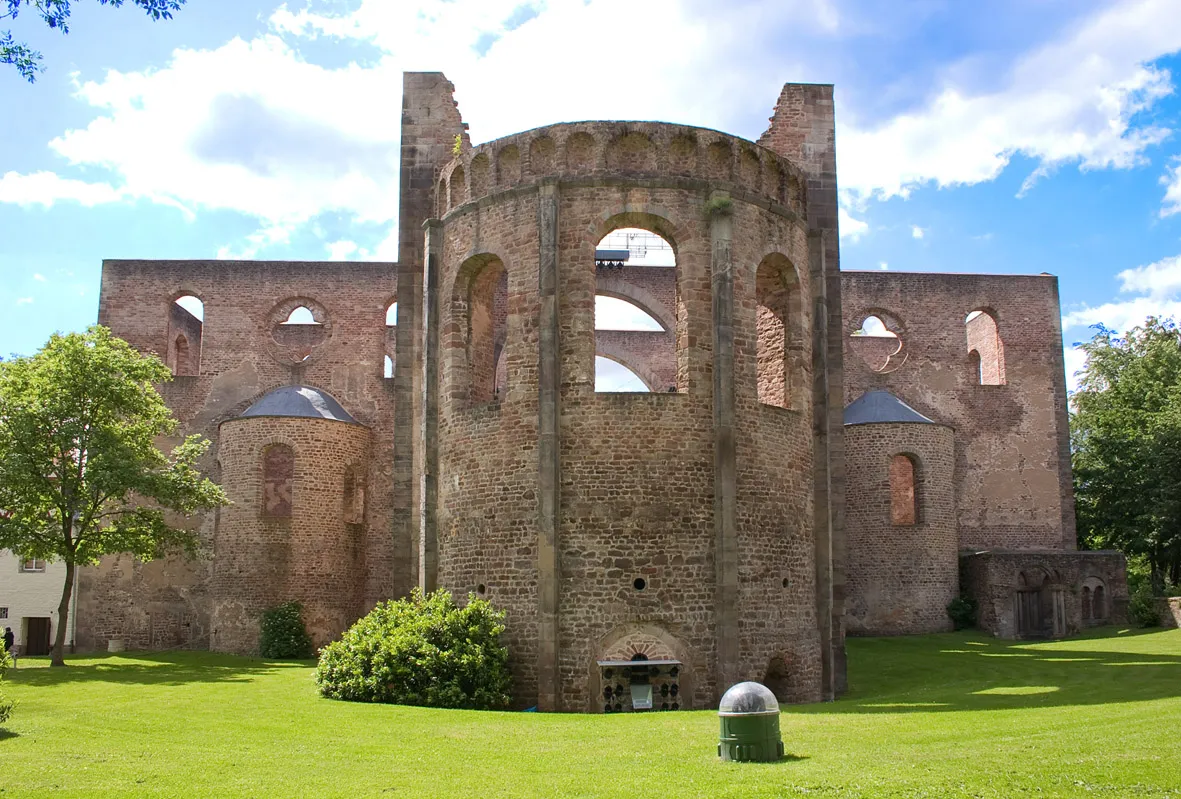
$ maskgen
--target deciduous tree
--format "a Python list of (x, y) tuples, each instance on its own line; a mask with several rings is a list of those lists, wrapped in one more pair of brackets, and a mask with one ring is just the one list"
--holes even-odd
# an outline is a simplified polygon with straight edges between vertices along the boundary
[(65, 561), (66, 574), (60, 602), (52, 664), (63, 665), (65, 635), (77, 567), (94, 563), (104, 554), (129, 553), (142, 561), (158, 557), (171, 548), (194, 551), (197, 544), (195, 532), (175, 525), (168, 512), (185, 516), (226, 503), (223, 490), (200, 474), (196, 464), (210, 443), (197, 436), (187, 437), (167, 455), (158, 448), (158, 441), (173, 434), (177, 424), (155, 386), (171, 378), (170, 370), (154, 355), (144, 356), (102, 327), (96, 325), (83, 334), (54, 335), (39, 353), (0, 363), (0, 533), (0, 549), (12, 549), (19, 557)]
[(1092, 548), (1110, 547), (1145, 557), (1150, 566), (1154, 591), (1161, 592), (1167, 583), (1181, 582), (1181, 332), (1171, 320), (1150, 319), (1121, 338), (1101, 325), (1093, 338), (1082, 346), (1088, 357), (1078, 391), (1072, 396), (1073, 412), (1071, 423), (1074, 474), (1079, 527), (1083, 544)]
[[(0, 20), (9, 19), (16, 20), (23, 11), (40, 18), (49, 28), (57, 30), (64, 34), (68, 34), (72, 0), (0, 0)], [(0, 33), (0, 63), (14, 66), (30, 83), (35, 82), (37, 73), (43, 70), (41, 53), (14, 39), (11, 29)], [(132, 4), (139, 7), (155, 20), (172, 19), (172, 12), (179, 10), (187, 0), (131, 0)], [(122, 6), (126, 0), (98, 0), (99, 4), (117, 7)]]

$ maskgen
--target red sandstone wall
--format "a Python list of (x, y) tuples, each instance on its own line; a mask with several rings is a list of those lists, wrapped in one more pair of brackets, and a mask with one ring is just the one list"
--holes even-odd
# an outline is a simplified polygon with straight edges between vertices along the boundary
[[(509, 610), (509, 636), (519, 702), (536, 697), (538, 409), (538, 206), (532, 180), (560, 173), (558, 220), (560, 374), (559, 644), (560, 710), (598, 708), (594, 661), (637, 636), (659, 640), (686, 662), (687, 702), (702, 708), (715, 700), (716, 577), (710, 235), (705, 206), (711, 189), (733, 188), (737, 402), (740, 670), (745, 677), (763, 679), (774, 662), (790, 675), (786, 699), (819, 698), (819, 666), (811, 528), (811, 412), (762, 406), (758, 401), (754, 274), (759, 261), (776, 249), (800, 268), (807, 293), (807, 243), (802, 223), (777, 201), (790, 196), (789, 166), (762, 150), (712, 132), (652, 124), (582, 123), (533, 131), (479, 147), (462, 159), (466, 192), (444, 191), (443, 197), (471, 196), (470, 204), (449, 209), (443, 221), (438, 530), (440, 584), (462, 593), (483, 584), (488, 597)], [(676, 247), (679, 286), (651, 285), (646, 290), (668, 302), (679, 349), (671, 382), (680, 392), (613, 396), (594, 392), (594, 297), (598, 289), (593, 248), (610, 228), (650, 225)], [(472, 403), (469, 389), (468, 283), (487, 254), (498, 256), (508, 273), (505, 391), (500, 401)], [(444, 168), (443, 184), (460, 179), (459, 163)], [(634, 185), (630, 175), (664, 176)], [(669, 175), (692, 178), (662, 185)]]
[[(257, 654), (259, 613), (280, 603), (296, 600), (303, 604), (305, 623), (316, 647), (323, 646), (339, 635), (362, 614), (364, 581), (357, 579), (365, 570), (364, 524), (346, 524), (346, 470), (351, 466), (367, 470), (370, 449), (369, 430), (362, 426), (324, 419), (251, 417), (226, 421), (221, 428), (218, 457), (222, 465), (222, 484), (233, 504), (222, 510), (215, 539), (211, 582), (212, 596), (211, 650), (250, 655)], [(288, 445), (295, 452), (289, 517), (272, 517), (263, 512), (263, 450), (274, 444)]]
[[(846, 518), (848, 569), (847, 576), (846, 624), (850, 634), (867, 635), (921, 634), (950, 630), (952, 626), (945, 607), (958, 593), (958, 553), (953, 486), (954, 443), (952, 430), (941, 425), (919, 424), (865, 424), (845, 427)], [(915, 524), (893, 524), (891, 466), (894, 455), (908, 455), (915, 463), (914, 486)]]
[[(927, 416), (954, 429), (956, 444), (954, 483), (960, 549), (1009, 548), (1075, 548), (1073, 497), (1070, 472), (1062, 342), (1056, 279), (1050, 276), (1014, 276), (848, 272), (842, 274), (845, 327), (845, 402), (851, 402), (871, 387), (889, 390)], [(965, 318), (970, 311), (984, 308), (995, 317), (1004, 358), (1005, 385), (982, 385), (970, 359)], [(897, 327), (903, 348), (884, 373), (874, 372), (872, 359), (862, 358), (857, 346), (867, 341), (847, 337), (870, 313)], [(847, 461), (858, 455), (850, 450)]]
[[(409, 541), (390, 537), (394, 388), (382, 376), (387, 337), (385, 309), (396, 296), (395, 264), (202, 261), (105, 261), (98, 320), (140, 350), (166, 356), (172, 303), (176, 297), (190, 293), (205, 302), (200, 376), (180, 379), (162, 387), (165, 398), (182, 425), (179, 434), (200, 433), (215, 443), (203, 467), (217, 480), (216, 449), (220, 422), (237, 416), (262, 394), (282, 384), (305, 383), (325, 389), (373, 433), (374, 448), (368, 475), (368, 523), (363, 534), (365, 570), (357, 575), (366, 607), (381, 599), (406, 593), (414, 582)], [(208, 559), (189, 562), (173, 559), (146, 566), (108, 557), (97, 567), (82, 570), (79, 580), (79, 646), (102, 648), (110, 637), (123, 637), (134, 647), (153, 645), (142, 608), (156, 607), (151, 625), (173, 627), (186, 624), (192, 647), (207, 647), (210, 608)], [(304, 362), (294, 363), (272, 336), (272, 320), (305, 303), (324, 316), (323, 341)], [(216, 513), (193, 520), (206, 552), (212, 547)]]

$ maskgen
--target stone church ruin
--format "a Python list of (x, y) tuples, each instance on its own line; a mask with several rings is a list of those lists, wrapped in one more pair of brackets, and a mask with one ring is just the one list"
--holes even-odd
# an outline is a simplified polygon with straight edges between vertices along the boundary
[[(105, 261), (98, 320), (141, 350), (161, 355), (177, 375), (163, 390), (183, 429), (214, 441), (206, 466), (235, 504), (191, 521), (200, 532), (205, 556), (140, 564), (113, 556), (80, 575), (77, 618), (79, 646), (189, 647), (247, 654), (256, 652), (260, 611), (289, 600), (300, 600), (317, 646), (332, 640), (377, 602), (423, 587), (483, 596), (505, 610), (516, 701), (550, 711), (705, 708), (736, 681), (758, 679), (789, 703), (829, 700), (846, 689), (844, 637), (949, 631), (948, 603), (963, 592), (978, 600), (980, 626), (1001, 637), (1059, 637), (1121, 616), (1127, 596), (1122, 555), (1076, 550), (1059, 303), (1056, 277), (841, 271), (832, 86), (787, 84), (759, 142), (683, 125), (612, 121), (553, 124), (472, 147), (446, 77), (436, 72), (404, 75), (398, 262)], [(654, 321), (648, 330), (610, 329), (596, 320), (596, 298), (629, 303)], [(619, 231), (646, 231), (670, 256), (661, 267), (644, 267), (629, 247), (608, 246)], [(596, 358), (628, 368), (647, 391), (596, 391)]]

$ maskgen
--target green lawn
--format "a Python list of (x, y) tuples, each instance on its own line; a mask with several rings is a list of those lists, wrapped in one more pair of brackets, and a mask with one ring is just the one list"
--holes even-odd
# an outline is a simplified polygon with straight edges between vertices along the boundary
[(44, 661), (24, 659), (5, 684), (19, 704), (14, 718), (0, 734), (0, 797), (472, 797), (576, 796), (669, 799), (680, 797), (1181, 797), (1181, 631), (1104, 631), (1079, 640), (1017, 645), (966, 634), (849, 641), (850, 694), (837, 703), (787, 708), (780, 721), (790, 758), (775, 764), (726, 764), (716, 758), (717, 717), (711, 711), (599, 716), (443, 711), (343, 703), (318, 698), (309, 667), (197, 653), (72, 658), (72, 668), (51, 671)]

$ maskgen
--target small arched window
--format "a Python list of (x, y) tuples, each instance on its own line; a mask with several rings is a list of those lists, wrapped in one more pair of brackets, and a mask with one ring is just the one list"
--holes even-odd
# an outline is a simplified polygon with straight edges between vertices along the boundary
[(977, 310), (968, 314), (965, 323), (970, 369), (973, 382), (982, 385), (1002, 385), (1006, 383), (1003, 345), (994, 316), (987, 311)]
[(167, 360), (174, 376), (199, 376), (204, 312), (202, 301), (195, 296), (185, 295), (174, 301), (170, 308), (168, 349)]
[(1092, 619), (1103, 620), (1108, 618), (1108, 611), (1106, 603), (1105, 591), (1103, 585), (1099, 585), (1094, 588), (1092, 595)]
[(1093, 601), (1091, 588), (1088, 586), (1083, 586), (1081, 593), (1081, 614), (1084, 621), (1090, 621), (1093, 617)]
[(316, 321), (310, 308), (306, 306), (298, 306), (292, 310), (287, 318), (282, 324), (287, 325), (317, 325), (321, 323)]
[(900, 454), (892, 457), (889, 468), (889, 480), (891, 499), (891, 520), (893, 525), (915, 525), (917, 521), (916, 473), (915, 462), (910, 456)]
[(383, 374), (385, 379), (392, 379), (394, 376), (394, 359), (388, 354), (384, 356), (384, 363)]
[(388, 307), (386, 313), (386, 321), (385, 323), (387, 327), (397, 327), (397, 302), (393, 302)]
[(290, 446), (283, 444), (272, 444), (263, 451), (263, 500), (262, 515), (271, 518), (288, 518), (292, 517), (294, 476), (294, 452)]
[(346, 524), (359, 524), (363, 522), (365, 497), (364, 482), (356, 466), (349, 466), (345, 473), (343, 495), (344, 520)]

